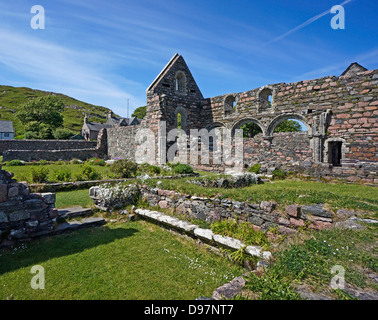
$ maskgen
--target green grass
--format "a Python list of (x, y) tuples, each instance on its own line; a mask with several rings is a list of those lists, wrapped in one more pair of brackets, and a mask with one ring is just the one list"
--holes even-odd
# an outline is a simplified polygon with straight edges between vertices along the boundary
[(79, 190), (70, 191), (58, 192), (56, 194), (56, 202), (55, 204), (56, 208), (63, 208), (72, 207), (76, 206), (89, 207), (93, 205), (93, 201), (89, 196), (89, 189), (81, 189)]
[[(57, 182), (57, 180), (54, 176), (54, 172), (61, 171), (67, 170), (71, 172), (72, 178), (71, 180), (74, 180), (74, 176), (80, 172), (83, 166), (82, 164), (47, 164), (42, 167), (49, 169), (48, 180), (50, 182)], [(26, 181), (33, 184), (31, 171), (35, 168), (40, 166), (32, 165), (25, 165), (23, 166), (3, 166), (3, 168), (1, 169), (14, 173), (14, 178), (18, 181)], [(112, 178), (112, 175), (108, 167), (102, 166), (90, 166), (95, 170), (101, 175), (103, 179)]]
[[(336, 184), (317, 182), (299, 181), (285, 180), (251, 186), (243, 188), (226, 189), (214, 188), (207, 188), (188, 183), (186, 178), (172, 180), (161, 180), (162, 182), (158, 188), (173, 190), (187, 194), (210, 197), (217, 196), (233, 199), (239, 201), (248, 201), (254, 203), (259, 203), (262, 201), (275, 201), (282, 206), (295, 203), (302, 205), (308, 204), (327, 203), (335, 210), (340, 208), (353, 209), (374, 212), (378, 215), (378, 203), (377, 188), (369, 186), (346, 184)], [(151, 187), (155, 187), (157, 180), (152, 180), (146, 183)]]
[(363, 230), (358, 230), (333, 229), (310, 233), (299, 237), (289, 245), (284, 245), (274, 253), (275, 260), (262, 278), (252, 274), (246, 288), (258, 294), (260, 299), (268, 300), (275, 299), (298, 299), (298, 295), (294, 291), (295, 284), (305, 285), (315, 292), (320, 291), (336, 299), (343, 299), (348, 298), (348, 294), (333, 290), (330, 286), (331, 280), (334, 275), (331, 271), (334, 266), (341, 266), (345, 271), (345, 282), (360, 288), (378, 290), (377, 284), (366, 275), (371, 272), (378, 273), (377, 239), (378, 240), (377, 226), (372, 225)]
[[(242, 274), (243, 270), (225, 259), (198, 247), (193, 241), (189, 241), (172, 234), (156, 226), (143, 221), (132, 222), (83, 230), (70, 234), (62, 235), (29, 243), (21, 249), (0, 253), (0, 299), (14, 298), (19, 299), (166, 299), (194, 299), (201, 296), (211, 296), (214, 289)], [(29, 284), (33, 276), (30, 272), (33, 265), (42, 265), (45, 271), (45, 290), (33, 290)]]

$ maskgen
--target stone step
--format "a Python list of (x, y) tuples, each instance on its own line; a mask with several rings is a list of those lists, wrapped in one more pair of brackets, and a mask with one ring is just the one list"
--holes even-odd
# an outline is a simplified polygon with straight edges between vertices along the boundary
[(58, 217), (64, 219), (69, 219), (73, 218), (78, 217), (88, 216), (92, 214), (92, 209), (88, 208), (78, 207), (70, 207), (72, 208), (68, 208), (58, 209)]
[(58, 226), (52, 233), (57, 234), (64, 233), (62, 232), (72, 231), (88, 227), (95, 227), (100, 226), (106, 224), (106, 220), (104, 218), (100, 217), (91, 217), (89, 218), (85, 218), (80, 221), (72, 221), (63, 223), (59, 225)]

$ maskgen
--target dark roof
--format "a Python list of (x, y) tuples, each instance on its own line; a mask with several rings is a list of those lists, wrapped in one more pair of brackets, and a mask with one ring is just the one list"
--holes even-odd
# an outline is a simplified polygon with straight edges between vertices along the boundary
[(110, 128), (114, 125), (110, 124), (106, 124), (96, 123), (87, 122), (86, 124), (90, 130), (95, 131), (99, 131), (103, 128)]
[(0, 123), (0, 132), (5, 133), (14, 133), (13, 124), (13, 123), (14, 122), (10, 121), (1, 120)]
[(116, 125), (125, 126), (136, 125), (140, 124), (141, 120), (136, 118), (137, 117), (127, 118), (119, 118), (117, 117), (113, 116), (107, 120), (106, 124), (111, 125)]

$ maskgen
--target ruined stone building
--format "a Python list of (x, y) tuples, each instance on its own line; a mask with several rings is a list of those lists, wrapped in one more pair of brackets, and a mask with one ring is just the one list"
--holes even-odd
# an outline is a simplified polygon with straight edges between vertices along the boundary
[[(353, 63), (339, 76), (327, 76), (322, 78), (291, 83), (280, 83), (268, 85), (245, 92), (227, 94), (210, 98), (204, 98), (182, 56), (176, 54), (147, 89), (147, 114), (139, 126), (115, 126), (107, 130), (108, 158), (129, 158), (134, 159), (137, 146), (135, 135), (139, 128), (148, 128), (155, 133), (155, 147), (158, 164), (164, 158), (167, 148), (159, 139), (159, 124), (166, 121), (166, 132), (177, 127), (179, 118), (181, 128), (189, 135), (191, 129), (199, 129), (228, 128), (234, 131), (247, 123), (253, 123), (260, 128), (261, 133), (250, 138), (243, 139), (243, 156), (245, 168), (259, 162), (264, 170), (272, 171), (275, 167), (328, 178), (340, 177), (352, 181), (360, 181), (368, 183), (378, 183), (377, 171), (378, 149), (378, 70), (368, 70), (357, 63)], [(285, 119), (299, 120), (306, 127), (308, 131), (275, 133), (274, 128)], [(227, 164), (215, 164), (196, 164), (197, 169), (222, 171)]]
[[(83, 160), (95, 156), (107, 157), (111, 159), (124, 158), (140, 160), (136, 153), (144, 142), (140, 140), (140, 132), (147, 129), (151, 134), (148, 139), (147, 148), (156, 154), (152, 162), (157, 163), (165, 163), (169, 149), (175, 143), (164, 138), (172, 129), (181, 128), (190, 138), (186, 145), (191, 146), (190, 131), (195, 130), (221, 128), (230, 129), (233, 134), (244, 125), (252, 124), (258, 128), (260, 133), (241, 140), (244, 169), (256, 163), (261, 164), (262, 172), (270, 173), (276, 168), (328, 179), (338, 178), (352, 182), (378, 183), (377, 171), (378, 149), (378, 70), (368, 70), (357, 63), (353, 63), (339, 76), (328, 76), (316, 79), (296, 82), (271, 84), (244, 92), (226, 94), (209, 98), (203, 96), (182, 56), (176, 54), (146, 90), (147, 106), (145, 119), (141, 120), (134, 118), (119, 118), (109, 114), (106, 124), (83, 123), (83, 132), (92, 140), (97, 139), (97, 144), (92, 141), (50, 141), (4, 140), (0, 141), (0, 152), (6, 161), (17, 159), (29, 161), (44, 159), (49, 160), (78, 158)], [(210, 143), (206, 146), (210, 151), (209, 164), (200, 159), (194, 165), (197, 169), (217, 171), (221, 172), (233, 166), (223, 157), (219, 163), (214, 161), (215, 150)], [(300, 121), (307, 130), (299, 132), (274, 132), (277, 125), (288, 118)], [(204, 146), (198, 138), (198, 150)], [(187, 163), (193, 163), (188, 154)], [(162, 123), (166, 125), (162, 132)]]

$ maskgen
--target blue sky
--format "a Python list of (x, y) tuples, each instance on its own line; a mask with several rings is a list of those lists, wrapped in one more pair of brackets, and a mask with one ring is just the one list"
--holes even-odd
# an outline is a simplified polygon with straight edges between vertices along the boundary
[[(121, 116), (126, 116), (126, 99), (130, 99), (130, 114), (135, 108), (146, 104), (145, 90), (175, 53), (183, 55), (205, 97), (245, 91), (269, 84), (298, 81), (332, 75), (339, 76), (351, 62), (358, 62), (369, 69), (378, 69), (378, 0), (311, 1), (299, 0), (274, 1), (220, 0), (106, 0), (3, 0), (0, 9), (0, 84), (26, 87), (63, 93), (87, 102), (108, 107)], [(329, 12), (332, 6), (344, 3), (345, 15), (345, 30), (335, 30), (331, 28), (330, 21), (334, 15)], [(30, 12), (32, 5), (42, 5), (45, 10), (45, 30), (33, 30), (29, 23), (34, 15)]]

